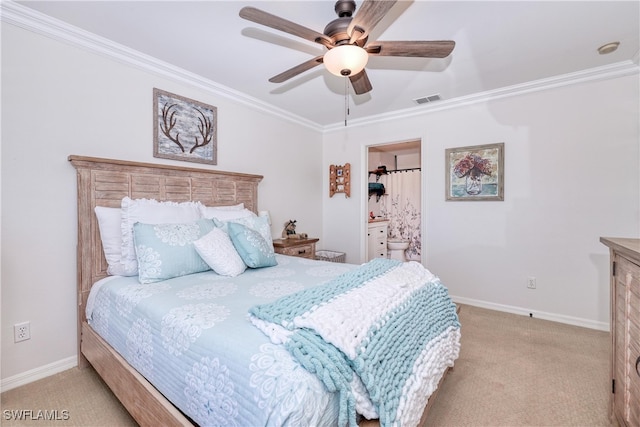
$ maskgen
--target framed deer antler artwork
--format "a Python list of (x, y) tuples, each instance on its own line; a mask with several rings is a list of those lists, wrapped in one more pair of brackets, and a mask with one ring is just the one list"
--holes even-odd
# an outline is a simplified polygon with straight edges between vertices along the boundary
[(154, 157), (210, 164), (217, 165), (217, 108), (197, 101), (154, 88), (153, 92), (154, 106)]

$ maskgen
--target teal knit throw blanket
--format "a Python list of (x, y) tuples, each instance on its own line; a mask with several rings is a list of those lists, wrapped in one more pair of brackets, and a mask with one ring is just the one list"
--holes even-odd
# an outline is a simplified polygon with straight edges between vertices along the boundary
[[(302, 366), (321, 380), (328, 390), (338, 394), (340, 403), (339, 426), (357, 426), (356, 411), (356, 400), (366, 407), (368, 402), (379, 417), (381, 426), (412, 425), (417, 424), (422, 408), (447, 366), (452, 366), (459, 353), (459, 323), (455, 307), (440, 280), (416, 262), (404, 263), (386, 259), (375, 259), (322, 285), (286, 296), (272, 303), (252, 307), (249, 314), (260, 321), (254, 323), (270, 336), (273, 328), (283, 327), (286, 331), (285, 347)], [(366, 392), (362, 393), (357, 384), (363, 385)]]

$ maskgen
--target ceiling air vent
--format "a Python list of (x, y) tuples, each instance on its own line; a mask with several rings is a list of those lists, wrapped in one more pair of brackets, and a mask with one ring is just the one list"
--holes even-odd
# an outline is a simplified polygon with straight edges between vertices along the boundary
[(435, 95), (426, 96), (414, 99), (413, 101), (418, 104), (423, 104), (436, 101), (441, 100), (441, 98), (439, 94), (433, 94)]

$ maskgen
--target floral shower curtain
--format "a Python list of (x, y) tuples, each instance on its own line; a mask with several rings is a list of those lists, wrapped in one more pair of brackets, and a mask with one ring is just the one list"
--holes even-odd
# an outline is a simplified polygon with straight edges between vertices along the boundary
[(403, 171), (391, 172), (387, 175), (381, 176), (380, 180), (384, 185), (387, 195), (381, 198), (381, 214), (389, 220), (389, 226), (388, 237), (409, 240), (410, 244), (406, 254), (408, 260), (421, 261), (421, 169)]

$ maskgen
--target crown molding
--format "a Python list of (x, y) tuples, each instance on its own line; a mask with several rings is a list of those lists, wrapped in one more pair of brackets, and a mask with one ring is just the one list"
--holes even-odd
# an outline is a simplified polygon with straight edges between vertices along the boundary
[[(0, 1), (0, 16), (2, 21), (109, 58), (177, 82), (194, 86), (210, 94), (223, 97), (248, 107), (303, 126), (322, 133), (344, 130), (344, 122), (323, 126), (241, 92), (237, 91), (165, 62), (68, 24), (10, 0)], [(451, 99), (348, 121), (350, 128), (377, 124), (381, 122), (402, 119), (534, 92), (598, 80), (610, 79), (640, 73), (640, 52), (636, 52), (633, 59), (606, 66), (599, 67), (510, 86)]]
[(214, 95), (223, 97), (253, 109), (266, 113), (320, 132), (324, 129), (316, 123), (250, 96), (163, 61), (61, 21), (9, 0), (0, 1), (0, 15), (1, 21), (50, 38), (78, 47), (82, 49), (117, 61), (180, 83), (187, 84)]
[[(617, 78), (640, 73), (636, 54), (635, 59), (624, 61), (609, 65), (566, 74), (505, 87), (489, 91), (481, 92), (462, 97), (444, 100), (392, 112), (349, 121), (349, 127), (366, 126), (381, 122), (412, 117), (490, 101), (505, 98), (582, 83)], [(344, 130), (344, 124), (337, 123), (323, 127), (325, 132)]]

